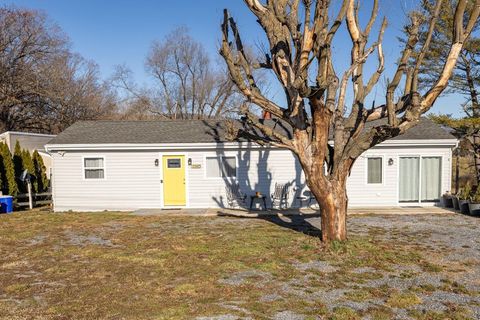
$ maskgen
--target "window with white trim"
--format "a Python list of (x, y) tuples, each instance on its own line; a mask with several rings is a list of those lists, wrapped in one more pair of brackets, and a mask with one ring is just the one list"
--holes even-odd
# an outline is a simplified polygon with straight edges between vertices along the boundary
[(383, 181), (383, 158), (381, 157), (368, 157), (367, 160), (368, 165), (367, 166), (367, 183), (370, 184), (381, 184)]
[(236, 163), (236, 156), (221, 156), (217, 157), (206, 157), (206, 178), (229, 178), (236, 177), (237, 166)]
[(103, 157), (91, 157), (87, 158), (84, 158), (84, 175), (85, 179), (104, 179), (105, 177), (105, 171), (104, 164), (105, 162)]

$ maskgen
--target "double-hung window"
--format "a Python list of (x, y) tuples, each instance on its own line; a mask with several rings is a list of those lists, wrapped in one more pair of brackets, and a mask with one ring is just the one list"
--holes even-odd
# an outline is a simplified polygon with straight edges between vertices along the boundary
[(237, 169), (236, 158), (235, 156), (219, 156), (215, 157), (206, 157), (206, 178), (235, 178)]
[(84, 158), (84, 178), (87, 179), (104, 179), (105, 177), (105, 159), (102, 157), (87, 157), (89, 158)]
[(367, 160), (367, 183), (370, 184), (382, 184), (383, 182), (383, 158), (381, 157), (368, 157)]

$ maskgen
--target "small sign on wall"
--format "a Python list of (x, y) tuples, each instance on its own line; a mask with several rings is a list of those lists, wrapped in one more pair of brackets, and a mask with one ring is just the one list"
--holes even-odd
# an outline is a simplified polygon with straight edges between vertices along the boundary
[(201, 168), (201, 164), (191, 164), (191, 169), (200, 169)]

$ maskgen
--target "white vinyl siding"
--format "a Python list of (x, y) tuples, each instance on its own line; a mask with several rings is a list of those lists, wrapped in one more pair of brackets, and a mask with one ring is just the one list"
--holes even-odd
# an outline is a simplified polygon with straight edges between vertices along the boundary
[[(63, 154), (52, 151), (54, 161), (53, 182), (55, 211), (73, 210), (77, 211), (132, 210), (142, 208), (162, 208), (161, 179), (161, 168), (155, 165), (155, 160), (160, 158), (163, 152), (175, 154), (178, 150), (166, 150), (142, 150), (120, 151), (111, 150), (79, 151), (67, 151)], [(226, 207), (226, 194), (225, 189), (228, 184), (237, 182), (245, 194), (253, 194), (257, 191), (267, 195), (267, 203), (276, 183), (289, 183), (290, 187), (289, 201), (290, 205), (298, 205), (296, 197), (302, 195), (306, 189), (304, 174), (296, 157), (289, 150), (261, 148), (241, 149), (197, 149), (185, 151), (185, 160), (190, 159), (191, 165), (186, 166), (187, 190), (188, 205), (192, 208)], [(451, 147), (400, 147), (378, 146), (364, 153), (354, 164), (347, 182), (349, 205), (353, 207), (386, 206), (399, 206), (399, 173), (400, 157), (441, 157), (439, 164), (441, 171), (441, 193), (450, 190), (451, 168)], [(208, 178), (207, 170), (207, 158), (220, 158), (235, 159), (235, 177), (216, 178)], [(98, 158), (99, 154), (104, 157), (105, 179), (84, 179), (83, 158)], [(382, 157), (382, 184), (367, 184), (368, 157)], [(425, 181), (431, 185), (435, 182)]]
[(141, 208), (161, 208), (160, 199), (161, 182), (160, 168), (155, 165), (155, 159), (159, 159), (159, 152), (139, 151), (134, 152), (124, 151), (102, 151), (105, 158), (106, 179), (84, 179), (84, 172), (82, 166), (83, 158), (95, 157), (99, 152), (80, 151), (67, 151), (63, 156), (55, 152), (51, 154), (54, 158), (53, 179), (54, 205), (56, 211), (65, 211), (72, 210), (77, 211), (130, 210)]
[(383, 174), (383, 159), (380, 157), (371, 157), (367, 158), (368, 163), (367, 170), (367, 183), (370, 184), (380, 184), (384, 181), (382, 180)]
[[(431, 147), (427, 146), (393, 147), (379, 145), (367, 151), (355, 161), (349, 177), (347, 181), (347, 186), (349, 201), (349, 206), (354, 207), (386, 206), (409, 205), (419, 205), (418, 201), (401, 202), (400, 183), (400, 172), (401, 158), (436, 157), (441, 157), (441, 182), (441, 194), (451, 189), (451, 147), (445, 147), (439, 146)], [(367, 176), (368, 157), (376, 157), (381, 155), (383, 159), (383, 184), (366, 184)], [(417, 179), (409, 175), (403, 179)], [(430, 205), (424, 202), (423, 205)]]
[[(191, 206), (201, 208), (226, 206), (226, 186), (229, 184), (238, 183), (242, 192), (248, 195), (253, 194), (258, 191), (267, 196), (267, 205), (269, 205), (269, 196), (273, 191), (275, 183), (290, 183), (291, 187), (290, 190), (289, 201), (292, 205), (296, 205), (293, 188), (295, 186), (299, 186), (298, 194), (304, 187), (304, 176), (300, 166), (291, 152), (287, 150), (273, 149), (257, 149), (250, 150), (205, 150), (197, 152), (188, 152), (193, 164), (206, 163), (201, 169), (193, 167), (188, 169), (189, 179), (189, 194)], [(237, 176), (229, 178), (217, 179), (208, 178), (206, 172), (207, 158), (215, 158), (220, 156), (236, 158), (237, 162)]]

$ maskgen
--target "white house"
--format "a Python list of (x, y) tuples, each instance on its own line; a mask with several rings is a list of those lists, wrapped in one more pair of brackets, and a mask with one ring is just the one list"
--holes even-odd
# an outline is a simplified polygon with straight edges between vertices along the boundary
[[(297, 206), (296, 197), (306, 189), (302, 171), (296, 158), (290, 151), (271, 147), (263, 147), (242, 139), (232, 143), (224, 139), (224, 123), (216, 121), (184, 120), (180, 121), (87, 121), (74, 124), (47, 144), (45, 149), (52, 155), (53, 163), (52, 187), (55, 211), (67, 211), (130, 210), (142, 208), (167, 208), (174, 207), (201, 208), (226, 206), (226, 185), (237, 182), (244, 193), (253, 194), (257, 191), (267, 195), (271, 193), (276, 183), (288, 183), (292, 186), (289, 201), (292, 206)], [(382, 143), (366, 152), (356, 161), (348, 181), (349, 205), (363, 207), (378, 206), (431, 205), (437, 203), (444, 192), (451, 189), (451, 151), (458, 141), (442, 128), (429, 120), (423, 118), (420, 124), (403, 135)]]
[(6, 143), (11, 153), (13, 154), (16, 142), (18, 141), (21, 147), (31, 152), (38, 151), (43, 161), (46, 168), (46, 172), (48, 177), (50, 177), (51, 171), (51, 157), (45, 150), (45, 145), (55, 137), (55, 135), (35, 133), (23, 132), (11, 131), (7, 131), (0, 134), (0, 142)]

